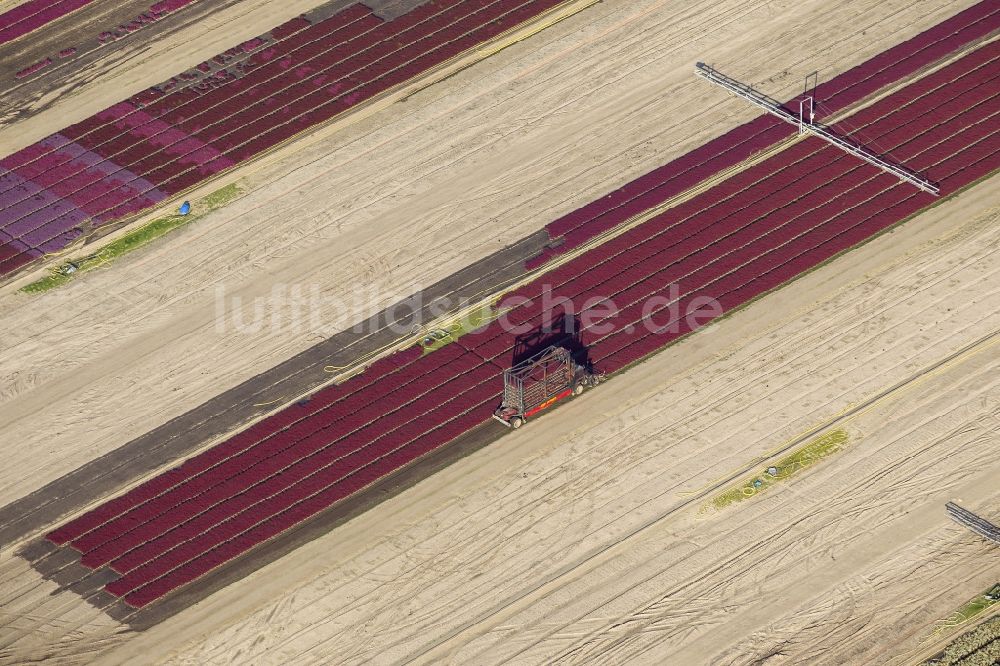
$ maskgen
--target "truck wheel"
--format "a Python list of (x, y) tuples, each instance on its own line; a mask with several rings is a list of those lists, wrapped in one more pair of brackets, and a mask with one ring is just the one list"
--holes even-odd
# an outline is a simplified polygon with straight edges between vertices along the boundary
[(579, 383), (574, 386), (573, 390), (573, 394), (578, 396), (579, 395), (583, 393), (585, 388), (583, 383)]
[(510, 419), (509, 423), (512, 429), (517, 429), (521, 427), (524, 422), (523, 418), (519, 417), (520, 416), (516, 416)]

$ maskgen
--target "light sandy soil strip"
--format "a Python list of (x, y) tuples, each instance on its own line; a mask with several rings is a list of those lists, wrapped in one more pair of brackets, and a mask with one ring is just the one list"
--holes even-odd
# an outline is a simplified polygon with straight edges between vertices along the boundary
[[(88, 663), (98, 654), (106, 651), (131, 634), (126, 628), (95, 608), (85, 603), (74, 593), (60, 588), (56, 583), (42, 579), (25, 560), (7, 551), (0, 554), (0, 655), (0, 664), (56, 663)], [(36, 631), (40, 627), (49, 631)], [(52, 639), (55, 632), (59, 640)]]
[[(1000, 468), (990, 453), (1000, 416), (998, 409), (1000, 355), (970, 357), (912, 391), (849, 422), (846, 427), (855, 444), (836, 461), (762, 501), (743, 506), (731, 516), (655, 529), (629, 544), (628, 552), (574, 580), (528, 611), (506, 619), (504, 627), (521, 627), (518, 636), (497, 641), (499, 628), (465, 650), (473, 654), (488, 644), (488, 662), (509, 651), (528, 662), (555, 657), (565, 663), (757, 663), (778, 655), (776, 662), (820, 664), (881, 663), (934, 621), (941, 610), (957, 605), (968, 590), (984, 587), (1000, 561), (1000, 553), (942, 516), (943, 501), (956, 494), (976, 503), (991, 503), (1000, 496), (991, 482)], [(621, 578), (610, 585), (599, 584), (617, 572)]]
[[(405, 661), (465, 663), (616, 662), (631, 657), (651, 663), (743, 663), (779, 648), (796, 664), (819, 656), (839, 664), (910, 650), (931, 621), (981, 589), (1000, 555), (948, 521), (942, 508), (947, 499), (988, 507), (998, 491), (986, 480), (1000, 472), (994, 452), (1000, 393), (1000, 226), (994, 183), (986, 182), (785, 288), (464, 460), (129, 642), (108, 657), (115, 664), (155, 648), (173, 663), (397, 663)], [(767, 495), (717, 515), (700, 512), (701, 493), (752, 466), (818, 424), (846, 428), (852, 437), (847, 449)], [(871, 403), (873, 397), (902, 381), (906, 385)], [(942, 366), (941, 361), (971, 345), (971, 349)]]
[[(0, 354), (0, 427), (6, 464), (0, 478), (0, 503), (8, 503), (290, 356), (346, 324), (361, 320), (403, 296), (537, 229), (549, 221), (752, 116), (752, 111), (736, 100), (724, 100), (690, 74), (693, 61), (704, 57), (782, 97), (796, 93), (804, 74), (818, 68), (826, 79), (972, 4), (935, 1), (914, 6), (904, 0), (834, 4), (817, 1), (690, 3), (645, 0), (627, 3), (602, 3), (329, 139), (300, 150), (292, 162), (246, 175), (252, 192), (235, 203), (105, 271), (89, 274), (39, 298), (8, 292), (0, 296), (0, 315), (5, 323)], [(246, 304), (260, 297), (265, 325), (275, 313), (285, 315), (281, 324), (239, 333), (228, 314), (218, 326), (217, 290)], [(273, 288), (298, 284), (307, 297), (315, 284), (324, 305), (319, 317), (291, 325), (291, 298), (268, 300)]]

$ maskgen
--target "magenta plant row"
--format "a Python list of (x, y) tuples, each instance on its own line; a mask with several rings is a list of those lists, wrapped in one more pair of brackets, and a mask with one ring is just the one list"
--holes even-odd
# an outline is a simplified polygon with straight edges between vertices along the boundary
[[(171, 191), (178, 191), (198, 181), (206, 174), (194, 172), (187, 164), (186, 153), (175, 150), (175, 144), (182, 140), (163, 135), (169, 132), (177, 134), (175, 126), (168, 122), (165, 126), (160, 118), (164, 109), (156, 108), (156, 102), (144, 107), (141, 113), (150, 120), (136, 123), (129, 118), (139, 110), (135, 106), (111, 113), (98, 114), (105, 122), (96, 132), (93, 128), (81, 133), (70, 130), (68, 134), (93, 150), (99, 150), (110, 159), (114, 159), (121, 169), (127, 169)], [(207, 105), (201, 102), (196, 106), (212, 110), (215, 115), (211, 122), (225, 122), (225, 127), (240, 127), (240, 122), (233, 120), (232, 109), (250, 106), (266, 114), (274, 114), (272, 109), (260, 109), (257, 100), (263, 98), (270, 104), (275, 102), (272, 91), (256, 85), (251, 99), (217, 100)], [(335, 31), (341, 27), (357, 24), (364, 16), (378, 23), (365, 6), (356, 5), (322, 23), (330, 25)], [(271, 117), (270, 125), (279, 125), (271, 144), (290, 137), (302, 129), (285, 119)], [(318, 34), (308, 30), (292, 34), (291, 41), (301, 40), (311, 43)], [(426, 5), (411, 13), (418, 14), (431, 14), (439, 10)], [(345, 45), (349, 52), (365, 52), (365, 44)], [(198, 141), (190, 151), (198, 150), (200, 145), (208, 145), (213, 137), (206, 136), (204, 141)], [(113, 139), (124, 139), (125, 145), (111, 146), (105, 145)], [(264, 145), (265, 137), (255, 137), (255, 145)], [(275, 75), (272, 71), (263, 83), (272, 82)], [(155, 120), (163, 127), (148, 127)], [(251, 150), (249, 154), (254, 154), (260, 150)], [(162, 99), (170, 99), (175, 96), (171, 95)], [(106, 124), (110, 118), (112, 127)]]
[[(99, 223), (109, 217), (120, 216), (148, 206), (156, 200), (150, 201), (141, 196), (128, 195), (120, 197), (123, 202), (113, 206), (101, 205), (102, 201), (78, 185), (76, 190), (63, 194), (75, 197), (77, 203), (81, 203)], [(55, 230), (48, 238), (58, 238), (61, 230), (71, 223), (66, 215), (56, 218), (46, 213), (44, 201), (41, 205), (28, 198), (26, 204), (33, 207), (31, 211), (21, 211), (21, 215), (32, 218), (43, 229), (51, 228)], [(51, 165), (46, 165), (46, 172), (63, 176), (67, 180), (87, 173), (95, 165), (89, 164), (81, 166), (76, 163), (53, 170)], [(104, 169), (104, 176), (111, 179), (120, 173), (125, 183), (130, 183), (142, 178), (142, 173), (132, 178), (124, 177), (128, 170), (124, 167), (117, 167), (108, 161), (108, 169)], [(178, 182), (182, 187), (197, 183), (205, 174), (200, 169), (186, 173)], [(18, 160), (32, 151), (30, 146), (29, 148), (4, 160), (4, 166), (11, 168), (24, 167), (23, 160)], [(301, 30), (301, 24), (309, 24), (300, 19), (290, 22), (291, 27), (284, 31), (277, 29), (278, 34), (292, 35)], [(142, 143), (144, 139), (142, 136), (131, 136), (130, 144)], [(104, 122), (115, 121), (117, 117), (105, 117)], [(31, 157), (38, 160), (37, 153)], [(43, 239), (42, 244), (51, 243)]]

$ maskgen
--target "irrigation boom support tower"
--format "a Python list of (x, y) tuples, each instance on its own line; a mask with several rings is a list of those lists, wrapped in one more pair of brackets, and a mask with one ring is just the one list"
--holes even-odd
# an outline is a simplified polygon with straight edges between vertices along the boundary
[(939, 188), (923, 177), (885, 159), (863, 147), (833, 133), (826, 127), (814, 121), (813, 96), (805, 96), (799, 101), (799, 115), (785, 108), (782, 104), (749, 86), (727, 76), (703, 62), (697, 62), (696, 67), (696, 74), (763, 109), (769, 113), (799, 128), (799, 134), (809, 132), (847, 152), (860, 158), (904, 181), (912, 184), (922, 190), (935, 195), (939, 195)]

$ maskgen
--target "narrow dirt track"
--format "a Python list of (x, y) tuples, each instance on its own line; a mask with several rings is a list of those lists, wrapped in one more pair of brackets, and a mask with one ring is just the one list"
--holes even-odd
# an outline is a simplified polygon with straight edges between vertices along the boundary
[[(920, 5), (920, 16), (905, 12), (909, 3), (860, 3), (856, 5), (727, 3), (704, 11), (664, 12), (665, 3), (650, 0), (624, 9), (599, 5), (327, 141), (300, 151), (295, 164), (246, 176), (252, 192), (225, 209), (107, 271), (95, 273), (30, 302), (22, 293), (0, 296), (0, 311), (9, 323), (2, 357), (4, 413), (0, 425), (18, 445), (0, 501), (8, 502), (305, 348), (319, 337), (378, 310), (402, 296), (535, 229), (593, 196), (684, 151), (753, 113), (735, 101), (720, 102), (689, 73), (690, 62), (707, 52), (719, 62), (740, 62), (741, 72), (778, 96), (795, 93), (801, 82), (795, 72), (811, 71), (819, 60), (832, 75), (958, 10), (949, 3)], [(320, 325), (279, 326), (241, 335), (217, 328), (215, 288), (247, 300), (268, 296), (275, 283), (315, 286), (331, 306)], [(358, 280), (371, 282), (374, 296), (337, 308), (332, 301), (349, 299)], [(688, 37), (714, 25), (711, 40)], [(779, 80), (763, 81), (782, 68), (790, 73)], [(265, 318), (278, 309), (264, 302)], [(748, 58), (745, 45), (756, 43)]]
[[(716, 328), (666, 351), (609, 384), (451, 468), (138, 638), (110, 657), (117, 662), (171, 636), (191, 641), (173, 653), (177, 662), (222, 663), (238, 652), (262, 664), (282, 661), (356, 663), (377, 657), (390, 664), (414, 659), (485, 663), (635, 656), (657, 663), (691, 645), (682, 663), (712, 662), (711, 655), (767, 653), (775, 643), (765, 629), (775, 617), (762, 609), (803, 610), (797, 633), (776, 632), (786, 651), (815, 656), (817, 643), (834, 664), (856, 661), (851, 634), (862, 629), (881, 640), (879, 658), (912, 648), (928, 622), (980, 590), (994, 554), (950, 522), (942, 509), (947, 498), (988, 507), (995, 466), (983, 463), (996, 425), (998, 346), (984, 343), (840, 423), (852, 437), (847, 449), (788, 485), (716, 516), (698, 512), (702, 502), (678, 513), (676, 507), (757, 459), (757, 468), (784, 443), (809, 430), (996, 331), (1000, 294), (994, 288), (1000, 242), (994, 198), (987, 182), (902, 227), (751, 306)], [(917, 614), (891, 599), (910, 599), (916, 589), (932, 601)], [(802, 580), (821, 565), (829, 578)]]

